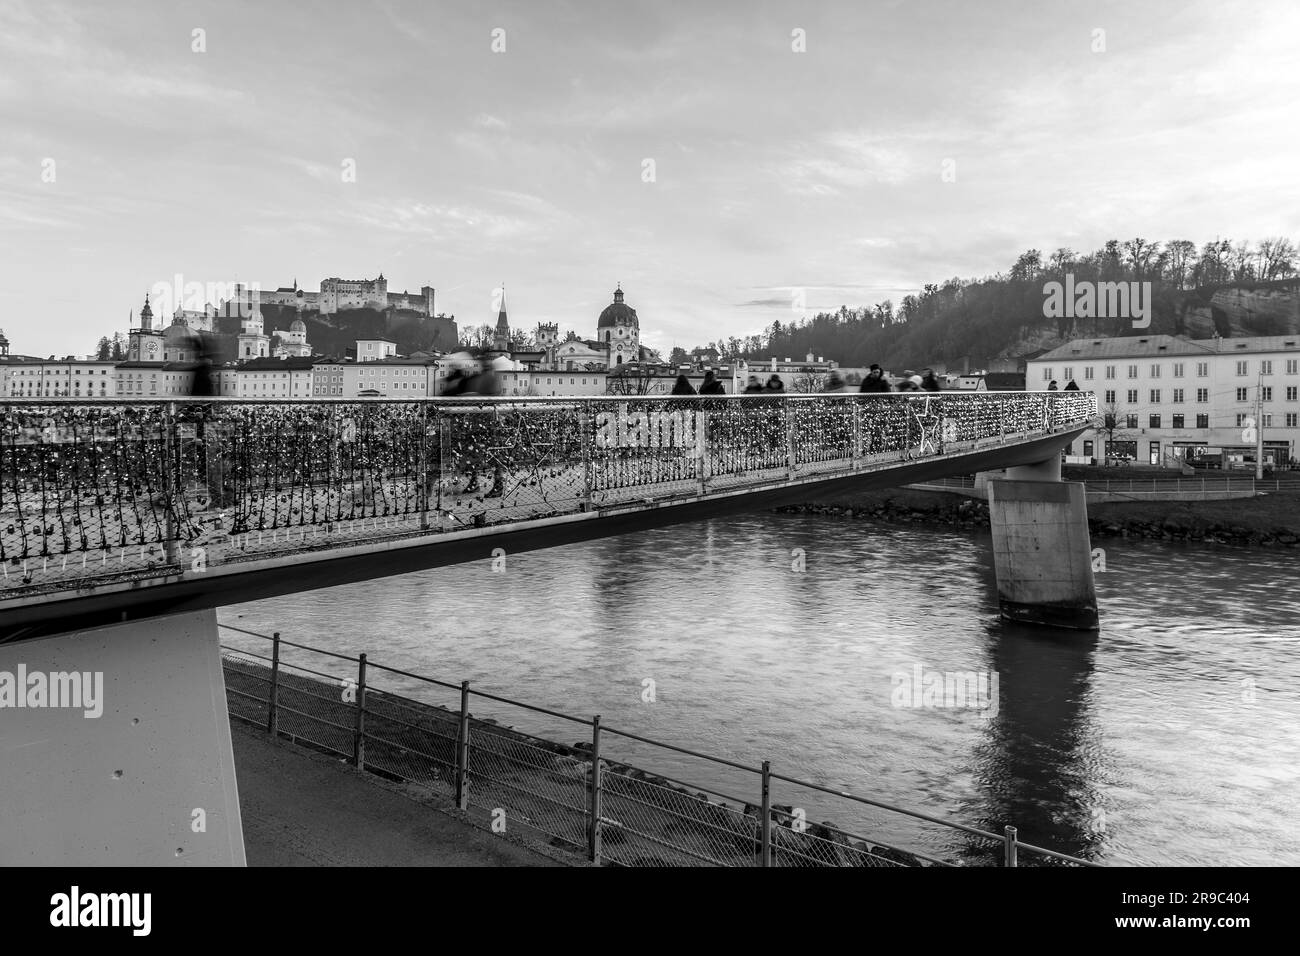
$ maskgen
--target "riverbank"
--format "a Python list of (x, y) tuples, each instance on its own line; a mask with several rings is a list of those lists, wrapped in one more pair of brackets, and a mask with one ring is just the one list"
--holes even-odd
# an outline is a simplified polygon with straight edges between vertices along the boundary
[[(1295, 496), (1264, 495), (1252, 498), (1193, 502), (1151, 501), (1095, 504), (1088, 506), (1090, 533), (1093, 538), (1132, 537), (1265, 547), (1292, 548), (1300, 546), (1300, 513)], [(874, 520), (897, 524), (932, 524), (972, 530), (986, 530), (989, 526), (988, 503), (952, 493), (899, 488), (825, 498), (820, 502), (783, 507), (777, 511)]]
[[(468, 811), (450, 811), (483, 831), (509, 834), (526, 849), (544, 840), (546, 849), (577, 865), (586, 860), (592, 765), (589, 742), (579, 741), (571, 747), (470, 715)], [(733, 805), (636, 767), (602, 758), (602, 863), (624, 866), (754, 865), (760, 844), (761, 806)], [(378, 690), (366, 691), (363, 769), (375, 777), (444, 803), (455, 793), (459, 712)], [(333, 765), (352, 751), (356, 704), (343, 700), (336, 683), (282, 670), (277, 674), (279, 736), (323, 755)], [(772, 805), (771, 846), (773, 865), (872, 867), (922, 866), (923, 859), (889, 846), (856, 838), (829, 821), (803, 824), (803, 811)], [(264, 728), (270, 669), (260, 662), (238, 654), (223, 658), (228, 704), (233, 722)], [(364, 816), (371, 811), (363, 797), (348, 800), (347, 812)]]

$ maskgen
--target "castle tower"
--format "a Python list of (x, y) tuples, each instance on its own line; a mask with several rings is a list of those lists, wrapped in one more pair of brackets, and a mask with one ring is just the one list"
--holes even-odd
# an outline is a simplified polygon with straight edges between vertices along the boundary
[(435, 289), (428, 285), (421, 287), (421, 293), (424, 299), (424, 307), (425, 315), (429, 317), (434, 317), (436, 313), (434, 312), (435, 300)]
[(559, 342), (557, 323), (539, 323), (535, 331), (536, 347), (544, 353), (542, 368), (555, 368), (556, 356), (555, 350)]

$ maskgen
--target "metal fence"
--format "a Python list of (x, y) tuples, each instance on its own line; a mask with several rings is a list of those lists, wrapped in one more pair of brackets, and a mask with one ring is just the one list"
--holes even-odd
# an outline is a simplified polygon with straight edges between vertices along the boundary
[[(604, 725), (599, 716), (586, 719), (475, 690), (467, 682), (453, 683), (379, 665), (364, 655), (353, 657), (222, 624), (266, 653), (222, 644), (230, 716), (292, 741), (341, 757), (356, 767), (439, 794), (494, 829), (523, 830), (595, 863), (628, 866), (947, 866), (961, 863), (930, 849), (907, 848), (829, 821), (813, 822), (809, 808), (817, 801), (837, 811), (874, 815), (873, 832), (885, 831), (902, 819), (940, 835), (943, 845), (960, 838), (964, 862), (1095, 866), (1091, 862), (1018, 841), (1014, 826), (1000, 834), (811, 783), (773, 771), (768, 761), (756, 767), (697, 752)], [(743, 796), (653, 772), (615, 757), (615, 750), (634, 741), (651, 754), (685, 757), (708, 766), (710, 780), (725, 772)], [(481, 713), (491, 705), (515, 714), (544, 715), (584, 737), (572, 746), (519, 731)], [(781, 792), (806, 806), (778, 803)]]
[(501, 399), (470, 398), (393, 401), (239, 401), (222, 399), (7, 402), (0, 409), (0, 602), (63, 590), (181, 579), (209, 568), (363, 544), (417, 539), (466, 529), (777, 486), (793, 479), (844, 474), (1049, 434), (1088, 423), (1097, 409), (1091, 392), (967, 394)]

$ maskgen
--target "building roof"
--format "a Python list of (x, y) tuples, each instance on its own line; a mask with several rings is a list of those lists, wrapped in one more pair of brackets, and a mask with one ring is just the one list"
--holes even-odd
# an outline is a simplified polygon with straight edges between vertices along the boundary
[(620, 326), (630, 326), (639, 329), (639, 321), (635, 310), (624, 303), (624, 294), (619, 285), (614, 294), (613, 303), (605, 308), (600, 314), (597, 324), (598, 329), (607, 327)]
[(1022, 373), (998, 372), (989, 372), (982, 376), (986, 389), (990, 391), (1024, 390), (1026, 382), (1026, 376)]
[(1076, 339), (1030, 360), (1035, 362), (1113, 358), (1157, 357), (1169, 355), (1205, 355), (1293, 351), (1300, 352), (1300, 334), (1291, 335), (1230, 338), (1195, 339), (1166, 335), (1131, 336), (1096, 339)]
[(250, 359), (240, 364), (240, 370), (255, 371), (299, 371), (310, 370), (319, 360), (315, 357), (295, 357), (274, 358), (270, 357)]

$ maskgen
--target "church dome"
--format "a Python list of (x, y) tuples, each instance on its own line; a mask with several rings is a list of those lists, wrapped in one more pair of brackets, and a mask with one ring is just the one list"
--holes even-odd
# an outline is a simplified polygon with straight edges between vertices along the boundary
[(600, 315), (597, 324), (597, 329), (618, 326), (629, 326), (633, 328), (639, 328), (639, 321), (635, 310), (624, 303), (624, 295), (620, 287), (615, 290), (613, 303), (605, 308)]
[(290, 326), (290, 332), (306, 332), (306, 327), (305, 322), (301, 319), (295, 319)]

